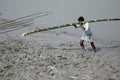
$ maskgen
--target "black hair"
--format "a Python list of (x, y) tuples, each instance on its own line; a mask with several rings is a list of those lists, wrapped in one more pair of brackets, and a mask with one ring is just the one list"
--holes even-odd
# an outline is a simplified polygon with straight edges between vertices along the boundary
[(78, 18), (78, 21), (84, 21), (84, 18), (82, 16)]

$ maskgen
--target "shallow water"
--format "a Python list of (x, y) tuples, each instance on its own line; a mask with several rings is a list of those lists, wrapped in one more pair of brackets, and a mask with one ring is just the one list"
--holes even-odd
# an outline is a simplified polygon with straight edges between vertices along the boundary
[[(40, 19), (35, 19), (34, 22), (33, 26), (41, 27), (48, 27), (56, 25), (66, 24), (67, 23), (71, 23), (77, 21), (77, 18), (82, 15), (83, 16), (87, 19), (85, 20), (108, 18), (120, 18), (120, 9), (119, 11), (120, 5), (119, 6), (120, 0), (0, 0), (0, 13), (2, 13), (2, 15), (0, 15), (0, 18), (9, 19), (14, 19), (28, 15), (39, 12), (45, 11), (49, 12), (53, 12), (53, 14), (44, 17), (38, 18)], [(95, 34), (93, 35), (98, 38), (113, 41), (111, 40), (120, 41), (120, 31), (119, 33), (120, 27), (119, 28), (120, 23), (119, 21), (117, 22), (110, 22), (92, 23), (91, 25), (92, 29)], [(67, 28), (58, 30), (56, 31), (66, 31), (69, 33), (71, 33), (77, 35), (81, 34), (82, 33), (78, 31), (80, 30), (73, 29), (71, 26), (71, 28)]]

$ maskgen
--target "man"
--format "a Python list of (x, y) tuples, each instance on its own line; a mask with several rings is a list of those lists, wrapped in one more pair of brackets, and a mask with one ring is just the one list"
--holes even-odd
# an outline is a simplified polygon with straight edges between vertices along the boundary
[(83, 33), (81, 37), (80, 44), (80, 45), (83, 50), (85, 50), (84, 43), (84, 41), (88, 41), (91, 45), (93, 49), (94, 52), (96, 52), (96, 48), (93, 41), (93, 35), (88, 22), (84, 23), (84, 18), (82, 16), (78, 18), (79, 24), (77, 25), (73, 24), (74, 27), (77, 28), (81, 28), (83, 31)]

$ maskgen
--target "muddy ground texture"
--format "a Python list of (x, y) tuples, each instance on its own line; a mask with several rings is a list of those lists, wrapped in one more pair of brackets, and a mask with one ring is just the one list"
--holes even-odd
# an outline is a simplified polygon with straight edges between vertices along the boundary
[(86, 48), (86, 52), (84, 52), (80, 49), (78, 45), (75, 45), (78, 43), (62, 43), (57, 46), (59, 47), (56, 47), (49, 43), (42, 43), (38, 45), (35, 45), (32, 43), (31, 42), (20, 39), (8, 39), (4, 41), (1, 41), (0, 44), (0, 80), (120, 80), (120, 42), (107, 42), (99, 41), (95, 43), (99, 46), (97, 47), (97, 51), (95, 54), (90, 48)]

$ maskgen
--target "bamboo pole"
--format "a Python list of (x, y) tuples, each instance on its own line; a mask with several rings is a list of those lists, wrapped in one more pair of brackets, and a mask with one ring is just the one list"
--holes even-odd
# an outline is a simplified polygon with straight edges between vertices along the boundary
[[(56, 26), (51, 27), (47, 28), (40, 29), (27, 32), (25, 32), (20, 36), (25, 36), (36, 33), (40, 32), (45, 31), (56, 29), (61, 28), (72, 26), (73, 26), (73, 24), (79, 24), (77, 23), (72, 23), (72, 24), (68, 24)], [(86, 21), (85, 20), (85, 24), (86, 22), (91, 23), (101, 22), (106, 21), (120, 21), (120, 18), (111, 18), (113, 19), (109, 18), (111, 19), (99, 19)]]

